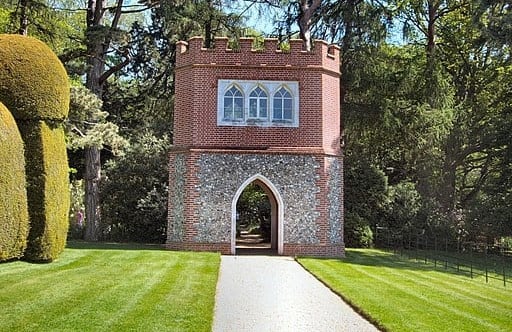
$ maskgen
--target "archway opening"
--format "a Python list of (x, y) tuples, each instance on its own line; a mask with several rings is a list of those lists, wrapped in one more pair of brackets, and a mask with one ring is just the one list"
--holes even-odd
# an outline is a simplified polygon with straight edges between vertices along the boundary
[(278, 249), (278, 220), (277, 201), (274, 195), (268, 186), (260, 180), (256, 179), (245, 187), (238, 199), (236, 203), (236, 254), (265, 254), (272, 253), (276, 254)]

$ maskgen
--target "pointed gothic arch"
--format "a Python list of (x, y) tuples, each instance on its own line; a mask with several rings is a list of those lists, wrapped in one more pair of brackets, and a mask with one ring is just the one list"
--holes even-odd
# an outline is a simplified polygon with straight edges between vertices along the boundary
[(236, 234), (237, 212), (237, 203), (242, 193), (249, 184), (254, 183), (258, 184), (264, 190), (268, 197), (271, 205), (271, 228), (273, 229), (271, 243), (274, 243), (278, 255), (283, 255), (283, 236), (284, 202), (279, 192), (273, 183), (266, 177), (260, 174), (257, 174), (250, 177), (240, 185), (233, 198), (231, 206), (231, 254), (236, 254)]

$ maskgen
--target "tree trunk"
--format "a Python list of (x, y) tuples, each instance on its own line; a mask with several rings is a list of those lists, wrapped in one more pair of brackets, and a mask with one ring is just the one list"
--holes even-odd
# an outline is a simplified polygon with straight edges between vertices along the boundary
[(321, 4), (321, 0), (300, 0), (300, 6), (299, 10), (298, 23), (300, 31), (300, 37), (304, 43), (304, 49), (308, 52), (312, 50), (311, 28), (312, 18), (315, 11)]
[(459, 222), (458, 209), (458, 205), (459, 199), (457, 191), (457, 168), (461, 165), (464, 158), (462, 153), (459, 148), (460, 144), (458, 137), (462, 134), (455, 128), (448, 136), (444, 148), (444, 159), (442, 169), (442, 175), (437, 196), (438, 197), (441, 210), (446, 222), (446, 226), (454, 230), (457, 228)]
[(212, 29), (213, 13), (213, 9), (214, 11), (212, 0), (208, 0), (208, 18), (205, 23), (204, 27), (205, 37), (204, 35), (205, 41), (204, 47), (209, 49), (213, 47), (213, 38), (214, 40)]
[[(340, 85), (340, 93), (341, 113), (344, 109), (344, 106), (351, 82), (349, 80), (350, 75), (345, 75), (352, 70), (351, 68), (353, 55), (349, 54), (350, 50), (354, 48), (354, 18), (354, 13), (357, 0), (347, 0), (347, 9), (342, 12), (343, 17), (342, 20), (345, 32), (341, 44), (341, 65), (340, 72), (341, 70)], [(340, 116), (340, 135), (341, 133), (340, 141), (342, 145), (346, 145), (345, 138), (345, 126), (344, 122), (345, 116)]]
[(437, 68), (436, 49), (436, 30), (435, 26), (439, 9), (439, 4), (438, 0), (428, 0), (427, 6), (428, 8), (427, 36), (426, 57), (426, 80), (427, 78), (426, 87), (428, 94), (427, 101), (430, 106), (434, 108), (438, 106), (439, 98), (442, 92), (440, 91), (439, 80), (438, 76), (436, 72)]
[(101, 219), (99, 195), (99, 188), (101, 177), (100, 148), (94, 147), (87, 147), (85, 150), (85, 164), (86, 168), (85, 173), (85, 189), (86, 225), (85, 240), (90, 241), (99, 241), (99, 228)]
[[(109, 75), (113, 74), (116, 70), (120, 70), (128, 61), (113, 67), (106, 71), (105, 65), (106, 55), (111, 43), (111, 37), (109, 32), (105, 32), (103, 24), (104, 18), (104, 14), (107, 10), (107, 0), (88, 0), (87, 17), (87, 41), (88, 69), (86, 75), (86, 87), (96, 95), (101, 100), (103, 100), (104, 84)], [(85, 162), (86, 172), (85, 176), (86, 198), (86, 229), (85, 240), (97, 241), (99, 234), (99, 227), (101, 223), (100, 194), (99, 190), (101, 178), (101, 147), (92, 146), (85, 148)], [(117, 1), (109, 29), (112, 31), (116, 31), (122, 12), (123, 0), (117, 0)], [(99, 119), (91, 118), (87, 121), (94, 123)]]
[(428, 0), (428, 20), (427, 25), (428, 23), (427, 30), (427, 59), (430, 59), (434, 57), (436, 45), (436, 32), (435, 25), (437, 17), (437, 13), (439, 8), (439, 5), (436, 0)]
[[(90, 37), (87, 43), (88, 65), (88, 70), (86, 74), (86, 87), (102, 100), (103, 88), (100, 79), (105, 69), (105, 63), (104, 63), (106, 47), (104, 43), (104, 36), (95, 35), (96, 29), (102, 25), (105, 4), (105, 0), (88, 0), (87, 23), (87, 35)], [(99, 226), (101, 222), (99, 185), (101, 180), (101, 167), (100, 148), (92, 146), (85, 148), (85, 192), (86, 196), (85, 203), (86, 228), (85, 235), (85, 239), (91, 241), (97, 241), (99, 233)], [(97, 119), (92, 118), (87, 120), (94, 123)]]
[(28, 35), (28, 16), (27, 12), (28, 6), (28, 1), (30, 0), (21, 0), (19, 1), (20, 13), (20, 26), (18, 32), (18, 34), (26, 36)]

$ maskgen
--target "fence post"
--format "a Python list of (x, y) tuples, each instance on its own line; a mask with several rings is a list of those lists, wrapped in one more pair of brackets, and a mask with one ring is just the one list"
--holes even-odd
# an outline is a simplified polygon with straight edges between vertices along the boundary
[(503, 282), (505, 288), (506, 286), (506, 273), (505, 268), (505, 264), (503, 261)]
[(485, 248), (485, 271), (486, 283), (488, 283), (488, 256), (487, 258), (488, 250), (488, 243), (486, 243)]
[(425, 257), (424, 255), (425, 264), (429, 263), (428, 262), (428, 247), (427, 236), (425, 236), (424, 247), (424, 251)]
[(416, 244), (416, 261), (418, 261), (419, 257), (419, 235), (417, 235)]
[[(449, 238), (445, 237), (445, 255), (446, 255), (445, 257), (447, 257), (448, 251), (448, 239)], [(448, 260), (449, 259), (445, 258), (444, 263), (445, 261), (445, 270), (449, 269), (448, 268)]]
[(470, 274), (472, 280), (473, 278), (473, 247), (474, 246), (470, 245)]
[(503, 280), (503, 284), (505, 288), (506, 286), (506, 278), (505, 261), (505, 248), (503, 245), (502, 252), (502, 258)]

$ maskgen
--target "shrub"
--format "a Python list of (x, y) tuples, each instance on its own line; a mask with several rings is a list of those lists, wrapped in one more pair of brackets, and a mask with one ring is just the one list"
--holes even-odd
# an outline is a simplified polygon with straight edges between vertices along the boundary
[(345, 188), (344, 192), (346, 213), (349, 212), (356, 214), (368, 222), (366, 223), (372, 227), (381, 222), (387, 199), (388, 182), (384, 172), (377, 167), (364, 160), (357, 160), (354, 156), (350, 156), (346, 159), (345, 178)]
[(85, 232), (85, 204), (84, 200), (85, 196), (84, 180), (72, 180), (70, 186), (70, 197), (71, 195), (70, 203), (71, 205), (69, 217), (69, 222), (68, 239), (83, 239)]
[(69, 106), (69, 84), (66, 72), (62, 64), (50, 48), (40, 41), (34, 38), (17, 35), (8, 35), (2, 34), (0, 38), (0, 99), (12, 113), (16, 120), (44, 119), (57, 120), (62, 120), (67, 117)]
[(43, 43), (33, 38), (16, 35), (0, 35), (0, 98), (12, 112), (16, 120), (25, 145), (25, 152), (27, 192), (30, 226), (27, 247), (24, 258), (28, 260), (44, 262), (54, 260), (65, 247), (68, 224), (68, 214), (70, 202), (67, 157), (62, 120), (68, 115), (70, 89), (66, 72), (55, 54)]
[(25, 174), (25, 165), (23, 143), (17, 126), (11, 114), (4, 105), (0, 102), (0, 261), (12, 259), (21, 257), (26, 247), (26, 242), (29, 224), (27, 205)]
[(385, 226), (394, 233), (405, 238), (408, 235), (417, 234), (426, 227), (419, 220), (418, 215), (422, 206), (422, 202), (421, 197), (415, 187), (415, 184), (411, 182), (401, 182), (388, 188), (388, 199), (386, 217), (382, 222), (381, 225)]
[(36, 122), (23, 122), (19, 127), (25, 141), (26, 155), (27, 192), (31, 225), (28, 240), (28, 245), (24, 258), (31, 261), (53, 261), (65, 247), (68, 225), (68, 216), (70, 204), (70, 200), (67, 157), (66, 152), (64, 131), (62, 126), (52, 126), (43, 121)]
[(345, 239), (344, 239), (346, 247), (359, 248), (368, 248), (373, 247), (373, 233), (369, 225), (367, 220), (355, 213), (347, 212), (345, 216), (344, 223), (345, 230), (344, 231)]
[(102, 184), (101, 191), (103, 199), (102, 212), (102, 236), (104, 240), (123, 241), (130, 241), (152, 243), (163, 243), (166, 239), (168, 191), (167, 185), (168, 177), (167, 163), (169, 144), (169, 137), (157, 138), (147, 133), (134, 138), (134, 142), (128, 147), (125, 155), (107, 162), (105, 166), (106, 177)]

